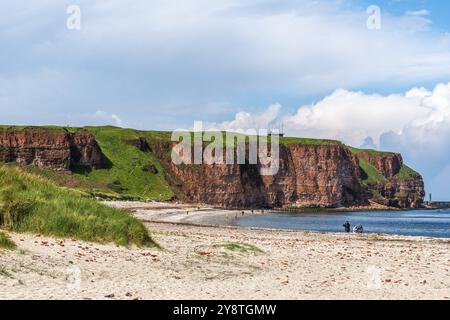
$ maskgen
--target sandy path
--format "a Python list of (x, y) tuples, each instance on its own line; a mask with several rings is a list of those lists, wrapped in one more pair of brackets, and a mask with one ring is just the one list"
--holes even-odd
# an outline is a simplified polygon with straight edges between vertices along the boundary
[[(108, 245), (101, 245), (69, 240), (63, 241), (31, 235), (10, 234), (20, 248), (11, 252), (0, 252), (0, 298), (89, 299), (310, 299), (362, 298), (377, 299), (450, 299), (450, 240), (401, 237), (311, 233), (307, 232), (188, 226), (154, 222), (147, 224), (164, 250), (150, 249), (129, 249)], [(229, 242), (253, 244), (264, 253), (234, 251), (215, 245)]]

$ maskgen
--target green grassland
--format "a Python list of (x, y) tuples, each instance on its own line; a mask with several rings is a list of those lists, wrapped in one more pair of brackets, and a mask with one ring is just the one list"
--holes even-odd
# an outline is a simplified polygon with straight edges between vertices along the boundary
[[(77, 179), (83, 189), (95, 195), (108, 195), (117, 196), (123, 198), (131, 198), (141, 200), (168, 200), (172, 198), (173, 194), (165, 179), (165, 172), (160, 163), (151, 152), (143, 152), (134, 146), (127, 143), (127, 141), (143, 137), (149, 140), (169, 140), (168, 134), (159, 132), (141, 132), (130, 129), (121, 129), (113, 127), (90, 127), (85, 128), (94, 135), (103, 152), (112, 163), (112, 167), (109, 169), (94, 170), (90, 172), (76, 172), (72, 178)], [(153, 166), (157, 169), (157, 173), (153, 173), (146, 170), (149, 166)]]
[(123, 211), (105, 206), (75, 190), (59, 187), (49, 180), (42, 177), (24, 172), (17, 168), (13, 168), (0, 164), (0, 228), (20, 232), (29, 232), (52, 236), (70, 237), (82, 240), (99, 242), (103, 243), (110, 242), (126, 246), (130, 245), (149, 246), (155, 245), (143, 224)]
[[(395, 155), (395, 153), (375, 150), (369, 149), (359, 149), (352, 147), (348, 146), (349, 150), (358, 157), (361, 172), (361, 180), (364, 185), (371, 185), (386, 182), (386, 178), (371, 164), (367, 161), (358, 155), (364, 152), (370, 155), (379, 156), (384, 156)], [(415, 171), (411, 168), (405, 165), (403, 165), (400, 170), (392, 179), (405, 180), (420, 178), (420, 174)]]

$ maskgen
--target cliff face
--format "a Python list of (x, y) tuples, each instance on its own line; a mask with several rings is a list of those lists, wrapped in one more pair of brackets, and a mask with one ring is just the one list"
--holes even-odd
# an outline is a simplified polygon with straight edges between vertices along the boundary
[(382, 184), (378, 184), (372, 187), (372, 189), (376, 190), (382, 198), (374, 199), (374, 201), (383, 204), (387, 206), (403, 208), (418, 208), (422, 205), (425, 195), (423, 179), (419, 178), (403, 180), (397, 179), (389, 180)]
[(367, 151), (363, 151), (358, 153), (358, 157), (363, 159), (367, 161), (371, 164), (386, 178), (391, 178), (398, 174), (403, 165), (403, 160), (401, 154), (389, 153), (385, 153), (375, 154), (371, 152)]
[[(422, 204), (424, 196), (424, 184), (421, 176), (405, 166), (399, 154), (353, 149), (338, 142), (322, 143), (305, 143), (299, 142), (280, 144), (280, 168), (275, 176), (264, 176), (260, 175), (262, 164), (206, 165), (176, 165), (172, 163), (170, 153), (172, 145), (167, 138), (147, 139), (144, 132), (136, 132), (137, 138), (127, 138), (123, 140), (124, 147), (134, 147), (140, 153), (146, 153), (157, 161), (153, 164), (143, 163), (144, 170), (141, 174), (158, 174), (157, 162), (164, 168), (167, 184), (177, 197), (186, 201), (226, 207), (280, 207), (292, 205), (300, 207), (342, 207), (368, 204), (374, 202), (389, 206), (403, 208), (418, 207)], [(73, 133), (63, 129), (33, 128), (24, 129), (0, 129), (0, 162), (13, 162), (66, 172), (76, 171), (81, 167), (90, 169), (109, 168), (111, 164), (100, 148), (93, 134), (82, 128)], [(110, 178), (117, 180), (117, 173)], [(134, 157), (132, 161), (136, 162), (139, 157)], [(116, 148), (108, 152), (117, 152)]]
[(266, 176), (262, 178), (264, 186), (264, 193), (268, 205), (282, 206), (292, 204), (300, 206), (324, 206), (337, 207), (365, 203), (365, 193), (359, 182), (358, 159), (344, 146), (339, 144), (333, 145), (309, 145), (291, 144), (286, 146), (280, 145), (280, 171), (274, 176)]
[(84, 130), (79, 130), (72, 134), (66, 131), (57, 129), (31, 128), (27, 128), (22, 130), (14, 130), (6, 129), (0, 130), (0, 161), (5, 163), (14, 162), (24, 165), (34, 165), (41, 168), (46, 168), (61, 171), (68, 171), (74, 166), (80, 166), (92, 168), (97, 168), (107, 166), (107, 160), (101, 151), (94, 137)]
[[(274, 206), (279, 207), (291, 205), (302, 207), (335, 207), (365, 205), (372, 201), (388, 206), (403, 208), (417, 208), (422, 204), (424, 196), (424, 185), (421, 176), (400, 178), (398, 176), (404, 165), (401, 156), (397, 154), (375, 153), (352, 153), (349, 148), (342, 144), (322, 145), (306, 145), (298, 144), (280, 145), (280, 169), (275, 176), (260, 176), (261, 165), (174, 165), (170, 160), (170, 145), (158, 143), (151, 147), (165, 166), (170, 184), (177, 190), (177, 194), (185, 200), (196, 202), (228, 207)], [(364, 184), (360, 159), (367, 161), (386, 179), (376, 184)]]
[(373, 151), (358, 151), (357, 156), (361, 159), (363, 159), (375, 168), (385, 179), (374, 183), (368, 183), (368, 188), (371, 193), (370, 199), (376, 202), (387, 206), (405, 208), (417, 208), (422, 205), (425, 194), (424, 183), (422, 177), (411, 169), (404, 165), (403, 160), (400, 154), (390, 153), (373, 153)]

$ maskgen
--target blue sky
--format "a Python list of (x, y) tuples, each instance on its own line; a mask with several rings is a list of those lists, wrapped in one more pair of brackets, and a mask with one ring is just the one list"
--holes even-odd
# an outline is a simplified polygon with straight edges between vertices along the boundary
[[(450, 19), (446, 16), (450, 8), (449, 1), (439, 1), (293, 0), (152, 0), (108, 1), (80, 0), (60, 1), (44, 0), (37, 2), (18, 0), (0, 2), (0, 9), (4, 14), (0, 20), (0, 123), (15, 124), (103, 125), (108, 124), (145, 129), (163, 129), (190, 128), (195, 120), (205, 120), (209, 126), (226, 129), (275, 126), (282, 121), (290, 135), (334, 138), (356, 146), (362, 145), (402, 152), (406, 162), (425, 175), (428, 192), (433, 192), (438, 199), (450, 198), (450, 77)], [(66, 26), (68, 5), (78, 5), (81, 10), (81, 30), (69, 30)], [(365, 24), (369, 16), (365, 10), (371, 5), (378, 5), (381, 11), (381, 30), (369, 30)]]

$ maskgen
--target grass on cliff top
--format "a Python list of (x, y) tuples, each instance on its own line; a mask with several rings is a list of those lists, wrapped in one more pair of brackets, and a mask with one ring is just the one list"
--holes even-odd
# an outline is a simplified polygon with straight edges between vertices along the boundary
[(4, 233), (0, 231), (0, 249), (5, 249), (10, 250), (16, 248), (16, 244)]
[(359, 158), (360, 171), (361, 175), (361, 180), (364, 185), (369, 185), (374, 184), (383, 183), (387, 180), (386, 179), (373, 165), (364, 159), (363, 158)]
[(44, 129), (49, 130), (60, 133), (65, 131), (67, 129), (66, 128), (58, 126), (18, 126), (4, 125), (0, 125), (0, 130), (4, 130), (19, 131), (19, 132), (24, 130), (27, 129)]
[[(142, 132), (131, 129), (125, 129), (109, 126), (104, 127), (84, 127), (87, 131), (94, 135), (102, 151), (111, 163), (111, 167), (107, 169), (86, 170), (85, 168), (74, 168), (74, 174), (67, 174), (39, 168), (32, 166), (22, 167), (25, 171), (42, 176), (55, 182), (59, 185), (77, 189), (96, 197), (112, 199), (136, 200), (146, 201), (151, 200), (170, 200), (174, 195), (165, 179), (165, 171), (153, 154), (149, 152), (143, 152), (126, 142), (143, 137), (149, 140), (170, 140), (170, 134), (165, 132)], [(79, 128), (61, 128), (70, 132), (74, 132)], [(157, 174), (147, 168), (152, 167), (156, 168)]]
[(381, 156), (393, 155), (397, 154), (393, 152), (382, 151), (371, 149), (361, 149), (349, 146), (347, 146), (350, 151), (354, 154), (357, 155), (364, 152), (365, 153), (370, 154), (368, 155)]
[(399, 172), (395, 177), (396, 178), (403, 180), (414, 179), (420, 178), (421, 176), (420, 174), (411, 168), (406, 165), (403, 165)]
[(146, 228), (143, 224), (123, 211), (105, 206), (92, 199), (84, 197), (80, 192), (59, 187), (52, 182), (44, 178), (24, 172), (18, 169), (0, 165), (0, 228), (20, 232), (31, 232), (51, 236), (76, 238), (81, 240), (105, 243), (113, 242), (119, 245), (126, 245), (150, 246), (155, 245)]
[[(94, 135), (102, 151), (112, 163), (111, 169), (104, 169), (94, 170), (90, 172), (77, 172), (73, 177), (79, 180), (84, 188), (93, 193), (99, 193), (103, 192), (115, 194), (121, 197), (125, 197), (136, 198), (140, 200), (168, 200), (172, 198), (173, 194), (165, 179), (165, 172), (160, 163), (151, 152), (144, 152), (133, 146), (128, 144), (127, 141), (144, 137), (148, 140), (163, 140), (168, 134), (157, 132), (141, 132), (131, 129), (124, 129), (113, 127), (87, 127), (86, 129)], [(153, 173), (148, 170), (149, 166), (153, 166), (157, 169), (157, 173)]]
[[(361, 175), (361, 179), (363, 184), (367, 185), (380, 183), (384, 183), (387, 179), (370, 163), (364, 159), (360, 157), (358, 157), (360, 165)], [(415, 171), (409, 167), (403, 164), (400, 170), (394, 177), (394, 179), (406, 180), (410, 179), (421, 178), (420, 174)], [(397, 153), (389, 152), (379, 151), (371, 149), (359, 149), (351, 147), (348, 147), (351, 152), (357, 156), (362, 152), (367, 153), (371, 155), (378, 156), (394, 155)]]
[(323, 139), (302, 138), (292, 137), (282, 137), (280, 140), (282, 144), (286, 145), (290, 144), (311, 145), (325, 146), (334, 145), (339, 145), (343, 144), (340, 141)]
[[(266, 141), (267, 143), (271, 143), (271, 136), (265, 136), (249, 135), (241, 133), (220, 131), (212, 131), (208, 134), (215, 135), (222, 135), (222, 144), (225, 148), (225, 146), (236, 147), (238, 140), (241, 139), (247, 142), (251, 139), (256, 139), (256, 141)], [(318, 139), (308, 138), (286, 137), (281, 137), (279, 140), (280, 144), (285, 145), (293, 144), (306, 145), (313, 145), (317, 146), (326, 145), (339, 145), (343, 144), (339, 141), (334, 140)], [(205, 146), (215, 142), (215, 138), (211, 138), (210, 141), (203, 141), (203, 145)], [(163, 140), (170, 141), (171, 133), (166, 133), (167, 135), (162, 138)], [(233, 144), (229, 144), (227, 138), (227, 134), (229, 137), (234, 136)], [(191, 142), (194, 142), (194, 132), (190, 132), (191, 138)], [(151, 133), (155, 135), (155, 132)]]

